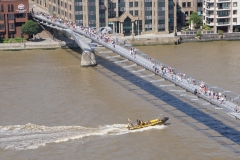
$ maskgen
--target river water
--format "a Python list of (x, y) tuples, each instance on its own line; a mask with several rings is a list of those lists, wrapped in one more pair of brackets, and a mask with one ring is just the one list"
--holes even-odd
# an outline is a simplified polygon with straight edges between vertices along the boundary
[[(101, 56), (97, 55), (98, 66), (85, 68), (80, 67), (81, 56), (78, 50), (62, 49), (54, 50), (0, 51), (0, 58), (0, 159), (13, 159), (17, 160), (36, 159), (101, 159), (105, 160), (120, 159), (140, 159), (144, 160), (167, 159), (238, 159), (240, 152), (239, 122), (219, 110), (215, 110), (211, 108), (204, 108), (197, 104), (185, 101), (154, 87), (147, 82), (117, 66)], [(138, 48), (153, 57), (200, 80), (240, 93), (239, 82), (239, 53), (240, 47), (237, 42), (212, 42), (210, 43), (188, 43), (179, 45), (161, 46), (143, 46)], [(159, 126), (133, 131), (125, 130), (126, 119), (130, 118), (134, 121), (138, 118), (146, 120), (155, 118), (161, 114), (170, 118), (166, 126)]]

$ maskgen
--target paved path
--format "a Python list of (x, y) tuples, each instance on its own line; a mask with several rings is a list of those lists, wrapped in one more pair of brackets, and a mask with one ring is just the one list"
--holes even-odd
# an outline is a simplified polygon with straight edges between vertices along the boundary
[[(130, 49), (123, 46), (117, 45), (113, 46), (112, 44), (104, 42), (103, 40), (99, 39), (97, 39), (86, 32), (78, 28), (74, 29), (63, 24), (62, 23), (54, 22), (41, 15), (34, 15), (34, 17), (44, 22), (40, 22), (46, 25), (46, 22), (49, 27), (50, 27), (62, 30), (70, 29), (76, 33), (88, 38), (118, 54), (127, 59), (120, 61), (115, 63), (121, 63), (129, 61), (129, 60), (150, 71), (154, 72), (154, 74), (158, 75), (167, 80), (171, 82), (175, 85), (180, 87), (189, 92), (194, 93), (196, 89), (199, 90), (199, 84), (188, 83), (187, 78), (183, 76), (181, 81), (176, 80), (172, 77), (172, 73), (166, 72), (164, 75), (164, 73), (160, 71), (160, 66), (165, 64), (155, 60), (150, 61), (150, 57), (147, 55), (139, 51), (136, 52), (138, 53), (134, 56), (130, 54), (129, 50)], [(236, 118), (236, 119), (240, 119), (240, 113), (235, 113), (234, 108), (238, 105), (231, 100), (236, 99), (239, 98), (234, 93), (231, 98), (231, 96), (227, 96), (227, 100), (222, 103), (220, 103), (217, 99), (213, 99), (206, 95), (206, 94), (199, 93), (197, 96), (222, 109), (228, 114)], [(153, 67), (153, 63), (158, 68), (159, 72), (157, 73), (156, 73), (154, 68)], [(230, 91), (226, 91), (222, 90), (222, 93), (228, 92)], [(139, 72), (143, 71), (142, 69), (138, 71), (135, 72)], [(182, 94), (182, 96), (187, 96), (186, 94)]]

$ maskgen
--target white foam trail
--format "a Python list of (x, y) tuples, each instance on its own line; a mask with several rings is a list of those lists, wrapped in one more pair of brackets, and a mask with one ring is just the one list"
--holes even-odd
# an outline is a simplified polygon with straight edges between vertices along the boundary
[(88, 128), (80, 126), (57, 126), (51, 127), (35, 125), (36, 124), (27, 123), (29, 124), (23, 125), (0, 126), (0, 148), (6, 149), (19, 150), (35, 149), (41, 146), (44, 146), (49, 143), (58, 143), (70, 140), (76, 139), (80, 139), (85, 137), (96, 136), (120, 135), (128, 133), (142, 132), (146, 130), (157, 129), (162, 129), (166, 127), (165, 125), (159, 126), (154, 126), (140, 129), (136, 130), (130, 131), (125, 128), (126, 124), (119, 124), (100, 126), (97, 128)]

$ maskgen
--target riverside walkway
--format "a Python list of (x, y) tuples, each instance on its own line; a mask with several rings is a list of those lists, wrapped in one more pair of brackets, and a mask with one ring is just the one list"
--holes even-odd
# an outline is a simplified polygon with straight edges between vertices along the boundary
[[(148, 70), (154, 73), (154, 74), (143, 76), (139, 76), (149, 81), (149, 83), (158, 83), (164, 80), (170, 81), (173, 85), (159, 85), (159, 87), (164, 88), (171, 86), (179, 86), (184, 90), (179, 90), (169, 89), (170, 92), (180, 93), (179, 94), (184, 97), (189, 97), (193, 101), (202, 99), (208, 102), (202, 105), (214, 105), (228, 114), (236, 119), (240, 119), (240, 113), (237, 112), (236, 109), (240, 109), (235, 107), (239, 105), (239, 100), (240, 96), (236, 93), (213, 86), (192, 78), (192, 77), (178, 71), (157, 60), (153, 59), (146, 54), (138, 50), (135, 51), (130, 54), (130, 50), (131, 46), (117, 44), (116, 40), (111, 37), (106, 35), (107, 39), (111, 39), (111, 41), (106, 40), (104, 37), (100, 37), (93, 32), (91, 28), (81, 27), (76, 26), (67, 24), (60, 21), (54, 21), (50, 19), (46, 15), (38, 14), (32, 14), (33, 18), (43, 24), (55, 29), (74, 32), (77, 36), (73, 39), (79, 38), (84, 39), (83, 37), (90, 39), (96, 43), (118, 54), (125, 59), (119, 61), (115, 61), (116, 64), (122, 64), (121, 66), (126, 69), (130, 68), (137, 65), (143, 67), (140, 70), (132, 71), (132, 73), (139, 73), (143, 71)], [(154, 80), (150, 78), (153, 75), (157, 75), (163, 78), (162, 79)], [(196, 98), (191, 98), (192, 97), (185, 93), (186, 91), (194, 94)], [(123, 64), (129, 61), (135, 62), (129, 66)], [(113, 58), (117, 56), (109, 56), (109, 58)], [(115, 43), (108, 43), (113, 41)]]

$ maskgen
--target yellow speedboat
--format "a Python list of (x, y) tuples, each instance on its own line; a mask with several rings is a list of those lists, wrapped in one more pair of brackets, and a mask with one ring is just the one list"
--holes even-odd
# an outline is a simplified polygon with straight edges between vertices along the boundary
[(133, 130), (147, 127), (151, 126), (160, 125), (164, 124), (169, 118), (167, 117), (163, 117), (165, 118), (159, 118), (151, 120), (144, 122), (140, 120), (137, 120), (137, 124), (136, 125), (132, 124), (132, 123), (128, 118), (128, 125), (125, 127), (129, 129), (127, 130)]

